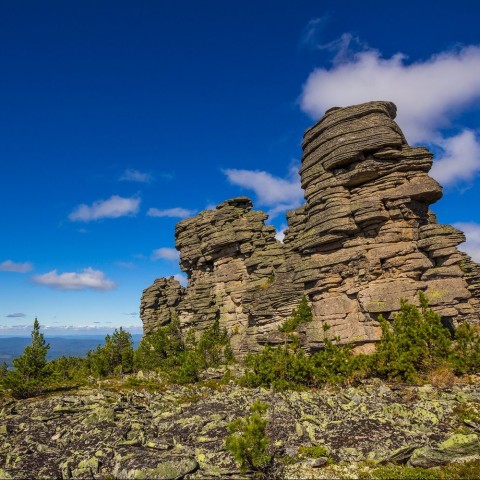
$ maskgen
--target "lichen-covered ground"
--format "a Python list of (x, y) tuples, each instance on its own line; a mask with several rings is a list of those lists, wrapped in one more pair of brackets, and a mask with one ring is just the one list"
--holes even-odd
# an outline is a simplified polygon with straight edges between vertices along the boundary
[[(101, 387), (79, 389), (46, 397), (26, 400), (0, 400), (0, 478), (136, 478), (187, 479), (252, 477), (254, 472), (241, 473), (233, 458), (224, 448), (228, 422), (249, 414), (249, 408), (255, 399), (269, 404), (267, 433), (276, 458), (270, 475), (288, 478), (353, 478), (376, 463), (395, 460), (418, 466), (440, 465), (448, 461), (480, 460), (480, 444), (476, 433), (480, 430), (480, 389), (477, 383), (456, 385), (441, 389), (430, 386), (389, 386), (377, 380), (360, 386), (343, 389), (277, 393), (261, 389), (245, 389), (232, 382), (224, 385), (169, 386), (153, 392), (123, 388), (118, 384), (105, 384)], [(328, 465), (313, 467), (323, 462), (298, 456), (299, 446), (326, 446)]]

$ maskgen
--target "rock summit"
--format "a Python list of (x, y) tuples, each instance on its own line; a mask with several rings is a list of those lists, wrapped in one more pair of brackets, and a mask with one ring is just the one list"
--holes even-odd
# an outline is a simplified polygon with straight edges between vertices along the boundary
[(313, 321), (301, 326), (299, 333), (303, 347), (310, 352), (323, 347), (323, 323), (330, 325), (329, 335), (340, 337), (341, 343), (354, 343), (356, 351), (369, 351), (380, 337), (379, 314), (389, 319), (399, 310), (402, 297), (416, 304), (418, 291), (425, 292), (434, 311), (440, 314), (444, 323), (453, 326), (462, 322), (478, 323), (480, 311), (480, 267), (456, 247), (465, 240), (464, 233), (450, 226), (439, 224), (428, 207), (442, 197), (442, 187), (427, 174), (432, 166), (432, 154), (425, 147), (410, 147), (395, 120), (396, 107), (392, 102), (376, 101), (353, 106), (328, 110), (322, 119), (304, 133), (302, 164), (300, 174), (306, 203), (287, 213), (288, 226), (283, 243), (275, 239), (275, 228), (265, 224), (267, 213), (253, 209), (252, 201), (245, 197), (231, 199), (178, 223), (175, 230), (176, 247), (180, 254), (180, 267), (188, 275), (188, 286), (184, 288), (173, 278), (159, 278), (142, 293), (140, 312), (146, 336), (177, 315), (183, 328), (201, 332), (216, 320), (229, 331), (233, 352), (239, 356), (284, 341), (278, 329), (306, 294), (312, 308)]

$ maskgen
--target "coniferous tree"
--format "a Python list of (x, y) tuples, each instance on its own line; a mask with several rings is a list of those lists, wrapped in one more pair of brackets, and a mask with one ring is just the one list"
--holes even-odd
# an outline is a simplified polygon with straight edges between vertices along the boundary
[(28, 382), (32, 380), (41, 380), (47, 373), (45, 368), (47, 363), (46, 357), (50, 345), (45, 342), (44, 335), (40, 331), (40, 325), (36, 317), (31, 334), (32, 341), (30, 345), (26, 347), (22, 355), (12, 361), (17, 372), (24, 381)]
[(45, 342), (44, 336), (40, 331), (40, 325), (36, 317), (31, 334), (32, 342), (25, 348), (23, 353), (17, 358), (13, 360), (13, 365), (15, 369), (6, 376), (5, 381), (6, 386), (12, 389), (12, 394), (19, 398), (32, 396), (39, 393), (43, 390), (44, 386), (43, 382), (48, 374), (47, 363), (47, 353), (50, 345)]

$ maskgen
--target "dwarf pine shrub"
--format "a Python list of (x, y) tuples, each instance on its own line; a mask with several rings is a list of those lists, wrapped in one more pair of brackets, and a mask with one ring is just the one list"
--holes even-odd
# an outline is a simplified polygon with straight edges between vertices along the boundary
[(285, 333), (289, 333), (293, 332), (302, 324), (307, 323), (312, 321), (313, 317), (311, 308), (305, 295), (303, 295), (300, 303), (297, 308), (293, 310), (292, 315), (279, 327), (278, 331)]
[(265, 471), (271, 463), (272, 457), (268, 451), (270, 444), (270, 440), (266, 434), (267, 419), (264, 416), (268, 408), (268, 405), (256, 400), (250, 407), (252, 414), (248, 417), (236, 419), (228, 424), (230, 435), (226, 438), (225, 445), (226, 449), (231, 453), (239, 464), (243, 473), (248, 469), (256, 471)]
[(420, 376), (444, 363), (449, 357), (451, 349), (451, 340), (449, 332), (441, 323), (441, 317), (428, 307), (428, 300), (424, 292), (419, 292), (420, 309), (402, 299), (400, 312), (396, 315), (391, 323), (381, 316), (379, 318), (382, 330), (382, 337), (377, 346), (374, 365), (375, 373), (388, 379), (412, 382), (417, 382)]

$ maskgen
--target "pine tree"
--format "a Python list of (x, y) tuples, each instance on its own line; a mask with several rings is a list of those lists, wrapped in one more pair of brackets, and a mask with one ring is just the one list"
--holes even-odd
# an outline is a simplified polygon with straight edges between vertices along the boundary
[(47, 373), (45, 368), (47, 363), (46, 357), (50, 345), (45, 342), (44, 335), (40, 331), (40, 325), (36, 317), (31, 334), (32, 341), (30, 345), (25, 348), (23, 354), (19, 357), (13, 360), (13, 364), (16, 370), (16, 371), (25, 382), (41, 380)]
[(39, 393), (43, 390), (44, 386), (43, 382), (48, 373), (46, 356), (50, 345), (45, 342), (44, 336), (40, 331), (40, 325), (36, 317), (31, 334), (32, 342), (25, 348), (23, 353), (17, 358), (13, 360), (14, 371), (8, 373), (5, 379), (5, 385), (11, 389), (14, 396), (18, 398), (25, 398)]

